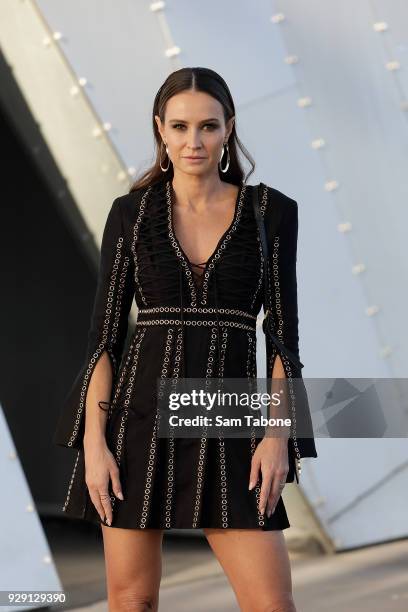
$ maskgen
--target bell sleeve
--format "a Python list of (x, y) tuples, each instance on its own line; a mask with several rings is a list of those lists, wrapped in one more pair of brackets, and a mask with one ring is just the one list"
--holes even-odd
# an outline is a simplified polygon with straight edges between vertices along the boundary
[[(288, 199), (285, 204), (285, 208), (277, 234), (273, 236), (268, 234), (269, 268), (269, 285), (271, 289), (271, 302), (272, 311), (270, 315), (273, 326), (271, 335), (277, 348), (287, 356), (293, 367), (300, 371), (303, 366), (299, 359), (299, 330), (297, 284), (297, 272), (296, 268), (297, 258), (298, 226), (298, 205), (294, 200)], [(271, 376), (272, 370), (267, 374)]]
[[(292, 481), (295, 475), (297, 480), (301, 470), (300, 459), (305, 456), (317, 457), (307, 393), (302, 376), (302, 365), (299, 355), (299, 331), (297, 273), (298, 216), (298, 203), (290, 198), (285, 198), (283, 202), (284, 209), (276, 232), (266, 229), (268, 246), (268, 268), (271, 299), (271, 313), (264, 319), (263, 328), (266, 339), (267, 378), (271, 379), (276, 357), (280, 356), (288, 383), (289, 415), (292, 421), (290, 437), (288, 441), (290, 469), (288, 481)], [(300, 431), (304, 437), (298, 437), (298, 431)]]
[(114, 380), (118, 372), (128, 328), (128, 317), (135, 293), (134, 263), (129, 242), (125, 234), (119, 196), (115, 199), (108, 215), (102, 238), (97, 286), (89, 328), (87, 348), (85, 361), (64, 401), (53, 440), (56, 445), (75, 448), (82, 447), (84, 431), (86, 398), (90, 380), (96, 364), (105, 351), (109, 355)]

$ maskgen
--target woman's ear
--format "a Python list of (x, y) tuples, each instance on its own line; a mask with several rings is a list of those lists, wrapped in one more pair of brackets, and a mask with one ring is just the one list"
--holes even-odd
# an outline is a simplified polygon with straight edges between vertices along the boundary
[(155, 119), (158, 129), (159, 132), (162, 138), (163, 138), (162, 129), (162, 123), (160, 117), (157, 115), (155, 115), (154, 119)]
[(233, 128), (235, 120), (235, 116), (233, 116), (227, 121), (226, 128), (227, 126), (226, 133), (226, 140), (228, 140)]

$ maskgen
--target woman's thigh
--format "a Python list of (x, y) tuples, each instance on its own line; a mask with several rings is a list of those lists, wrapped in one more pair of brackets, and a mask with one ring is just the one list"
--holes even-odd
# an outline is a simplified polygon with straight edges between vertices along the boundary
[(123, 529), (101, 525), (103, 535), (103, 539), (109, 608), (110, 612), (117, 610), (142, 610), (146, 609), (157, 610), (162, 569), (162, 549), (163, 529)]
[(252, 529), (226, 529), (204, 528), (203, 530), (214, 553), (223, 568), (228, 579), (235, 593), (242, 612), (272, 611), (295, 612), (295, 608), (292, 596), (292, 586), (290, 562), (285, 539), (282, 530), (265, 531)]

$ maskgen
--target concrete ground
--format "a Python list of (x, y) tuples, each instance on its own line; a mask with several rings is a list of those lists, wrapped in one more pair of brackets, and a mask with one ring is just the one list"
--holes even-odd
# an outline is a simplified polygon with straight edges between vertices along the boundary
[[(294, 596), (298, 612), (386, 612), (406, 612), (408, 608), (408, 540), (404, 539), (331, 555), (319, 553), (315, 550), (311, 553), (290, 552)], [(209, 612), (240, 612), (233, 591), (204, 537), (176, 537), (166, 533), (163, 544), (163, 573), (160, 595), (160, 610), (167, 612)], [(86, 524), (76, 523), (69, 529), (55, 520), (44, 524), (61, 579), (68, 599), (68, 607), (79, 612), (107, 612), (106, 592), (102, 541), (97, 529), (90, 529)], [(290, 529), (283, 533), (289, 537)]]

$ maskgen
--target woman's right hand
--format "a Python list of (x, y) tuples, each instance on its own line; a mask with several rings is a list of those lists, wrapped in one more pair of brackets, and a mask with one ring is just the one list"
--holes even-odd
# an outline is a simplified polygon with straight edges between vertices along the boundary
[(114, 493), (119, 499), (124, 500), (120, 482), (119, 473), (119, 469), (115, 459), (108, 447), (104, 439), (99, 441), (84, 439), (85, 467), (85, 480), (90, 496), (92, 502), (101, 518), (102, 522), (105, 522), (105, 515), (107, 524), (111, 527), (112, 519), (112, 509), (110, 497), (108, 489), (109, 485), (109, 478), (112, 482), (112, 489)]

